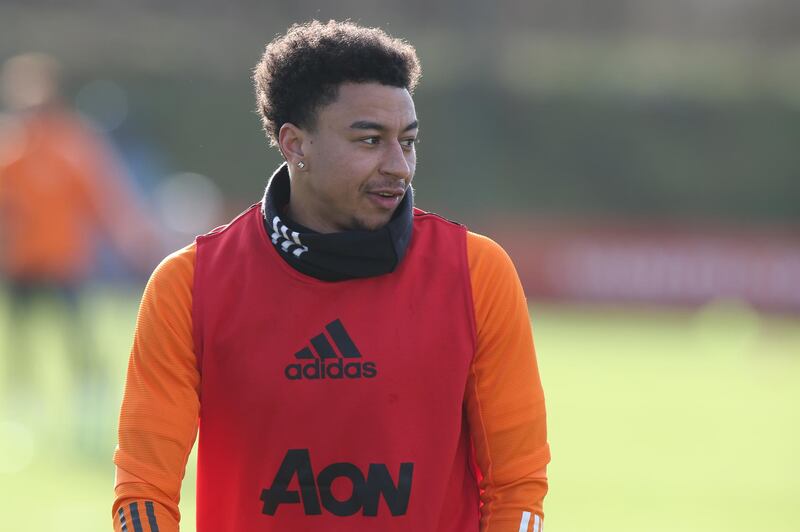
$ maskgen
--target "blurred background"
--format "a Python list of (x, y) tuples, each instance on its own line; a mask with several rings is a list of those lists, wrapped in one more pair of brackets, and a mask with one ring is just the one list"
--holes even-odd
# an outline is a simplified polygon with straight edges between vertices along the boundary
[[(500, 241), (513, 256), (528, 296), (548, 410), (553, 459), (545, 508), (548, 531), (797, 531), (800, 523), (800, 279), (800, 3), (790, 0), (621, 0), (378, 2), (253, 1), (0, 0), (0, 61), (3, 65), (0, 135), (0, 530), (110, 530), (117, 416), (138, 303), (148, 275), (161, 258), (256, 202), (280, 157), (268, 146), (255, 111), (249, 74), (267, 42), (294, 22), (338, 17), (378, 26), (417, 45), (424, 76), (415, 96), (421, 128), (415, 184), (418, 206), (457, 220)], [(191, 456), (181, 504), (184, 530), (194, 530), (194, 460)]]

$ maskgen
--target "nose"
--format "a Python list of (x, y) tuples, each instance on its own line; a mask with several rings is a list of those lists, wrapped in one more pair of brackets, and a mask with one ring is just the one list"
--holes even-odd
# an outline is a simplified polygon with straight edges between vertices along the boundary
[(397, 179), (401, 179), (407, 183), (410, 182), (413, 171), (413, 160), (414, 156), (413, 152), (405, 152), (399, 141), (386, 143), (383, 160), (381, 162), (380, 172), (385, 175)]

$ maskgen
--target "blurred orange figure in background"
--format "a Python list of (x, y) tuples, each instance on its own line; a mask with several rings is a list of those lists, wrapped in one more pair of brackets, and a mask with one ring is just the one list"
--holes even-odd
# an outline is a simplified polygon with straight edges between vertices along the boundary
[(10, 59), (2, 70), (2, 90), (6, 106), (15, 113), (0, 126), (0, 259), (0, 269), (5, 277), (13, 281), (49, 282), (69, 285), (83, 280), (91, 268), (94, 256), (93, 234), (99, 228), (108, 234), (128, 259), (141, 260), (143, 253), (153, 256), (153, 250), (140, 249), (150, 238), (142, 233), (147, 226), (119, 179), (121, 171), (106, 143), (90, 126), (64, 106), (59, 99), (57, 83), (58, 66), (53, 59), (41, 54), (27, 54)]
[(18, 327), (30, 312), (33, 302), (43, 297), (58, 301), (64, 309), (71, 360), (78, 376), (85, 377), (96, 374), (99, 362), (93, 357), (89, 330), (78, 308), (80, 287), (90, 274), (95, 260), (95, 241), (98, 233), (104, 233), (127, 261), (146, 271), (152, 267), (152, 258), (161, 253), (155, 242), (155, 231), (122, 177), (123, 173), (107, 141), (60, 100), (58, 84), (59, 65), (50, 56), (30, 53), (14, 57), (4, 64), (1, 77), (3, 101), (10, 112), (0, 123), (0, 281), (4, 281), (9, 294), (12, 319), (10, 357), (13, 367), (6, 367), (7, 376), (18, 388), (29, 384), (17, 382), (22, 372), (27, 372), (31, 355), (25, 347), (24, 334)]

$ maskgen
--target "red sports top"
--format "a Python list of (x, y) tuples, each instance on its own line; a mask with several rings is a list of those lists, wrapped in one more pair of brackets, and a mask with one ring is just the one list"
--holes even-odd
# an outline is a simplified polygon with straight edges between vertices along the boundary
[(308, 277), (291, 268), (279, 255), (266, 234), (259, 209), (255, 206), (223, 229), (199, 238), (196, 244), (168, 258), (153, 275), (142, 302), (120, 421), (116, 498), (113, 511), (116, 529), (178, 530), (177, 499), (187, 457), (199, 423), (197, 531), (377, 530), (452, 531), (541, 531), (542, 501), (548, 487), (543, 469), (549, 460), (543, 402), (524, 297), (510, 260), (497, 245), (437, 216), (415, 211), (413, 240), (404, 259), (392, 274), (332, 283)]

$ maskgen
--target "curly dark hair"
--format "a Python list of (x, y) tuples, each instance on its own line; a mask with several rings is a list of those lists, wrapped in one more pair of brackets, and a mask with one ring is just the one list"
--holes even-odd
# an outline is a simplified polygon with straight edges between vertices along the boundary
[(385, 85), (404, 88), (413, 93), (421, 74), (420, 64), (413, 46), (378, 29), (359, 26), (349, 21), (330, 21), (326, 23), (314, 20), (306, 23), (292, 25), (285, 35), (279, 36), (267, 45), (264, 54), (255, 68), (253, 77), (258, 111), (271, 144), (276, 146), (279, 129), (286, 122), (314, 130), (317, 109), (336, 100), (339, 85), (346, 82), (376, 82)]

